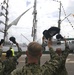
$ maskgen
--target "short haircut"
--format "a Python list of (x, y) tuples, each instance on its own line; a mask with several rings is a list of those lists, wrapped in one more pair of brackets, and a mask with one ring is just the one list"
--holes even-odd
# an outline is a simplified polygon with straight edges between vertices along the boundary
[(39, 54), (39, 52), (40, 54), (42, 50), (42, 46), (38, 43), (36, 42), (33, 42), (29, 43), (28, 47), (28, 51), (30, 55), (34, 56), (38, 56)]

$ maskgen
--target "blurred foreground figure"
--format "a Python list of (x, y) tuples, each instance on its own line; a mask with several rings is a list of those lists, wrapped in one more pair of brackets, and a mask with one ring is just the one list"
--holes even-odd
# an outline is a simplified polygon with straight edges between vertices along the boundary
[(19, 48), (19, 44), (15, 41), (15, 43), (18, 49), (18, 52), (14, 57), (12, 51), (10, 50), (9, 49), (6, 53), (6, 58), (3, 62), (3, 63), (5, 66), (4, 70), (3, 75), (10, 75), (11, 72), (15, 69), (16, 69), (17, 64), (16, 63), (18, 58), (22, 55), (22, 51), (20, 47)]
[(0, 44), (0, 58), (1, 56), (3, 51), (2, 48), (4, 43), (4, 39), (1, 39)]
[[(69, 47), (64, 37), (64, 41), (65, 41), (65, 50), (63, 51), (61, 50), (61, 48), (58, 48), (56, 49), (56, 53), (59, 55), (60, 58), (60, 61), (62, 59), (64, 60), (61, 66), (55, 75), (68, 75), (68, 72), (67, 71), (65, 65), (66, 64), (66, 59), (65, 58), (67, 58), (70, 50)], [(50, 58), (53, 59), (53, 55), (50, 53)], [(65, 55), (65, 56), (64, 56)], [(64, 59), (65, 59), (65, 60)]]
[(0, 75), (3, 75), (4, 70), (5, 66), (3, 64), (1, 58), (3, 49), (2, 51), (2, 49), (4, 40), (2, 39), (0, 42)]
[(49, 61), (46, 61), (41, 67), (38, 63), (40, 58), (41, 58), (42, 54), (42, 50), (43, 50), (41, 45), (39, 43), (35, 42), (31, 42), (28, 46), (26, 53), (27, 57), (27, 61), (26, 65), (25, 65), (21, 68), (16, 69), (10, 73), (12, 74), (10, 75), (55, 75), (56, 73), (62, 65), (63, 63), (66, 59), (66, 55), (64, 52), (64, 56), (65, 57), (61, 58), (61, 61), (59, 55), (55, 52), (54, 51), (52, 47), (51, 48), (52, 44), (52, 41), (48, 39), (48, 46), (49, 48), (53, 58), (51, 60), (49, 57)]

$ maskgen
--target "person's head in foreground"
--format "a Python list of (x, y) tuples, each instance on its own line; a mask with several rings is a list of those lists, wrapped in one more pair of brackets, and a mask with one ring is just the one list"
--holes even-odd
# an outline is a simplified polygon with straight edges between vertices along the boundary
[(26, 54), (28, 59), (27, 62), (28, 63), (34, 63), (38, 64), (38, 58), (39, 60), (42, 54), (42, 47), (39, 43), (35, 42), (31, 42), (31, 44), (30, 42), (27, 48)]
[(56, 51), (56, 52), (59, 56), (63, 53), (62, 52), (61, 48), (57, 48)]

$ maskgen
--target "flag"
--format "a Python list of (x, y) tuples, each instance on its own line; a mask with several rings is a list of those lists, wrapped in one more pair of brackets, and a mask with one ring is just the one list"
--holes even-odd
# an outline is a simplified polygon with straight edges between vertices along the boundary
[(32, 7), (28, 9), (18, 17), (12, 22), (7, 26), (7, 30), (13, 25), (17, 25), (18, 22), (23, 15), (32, 8)]

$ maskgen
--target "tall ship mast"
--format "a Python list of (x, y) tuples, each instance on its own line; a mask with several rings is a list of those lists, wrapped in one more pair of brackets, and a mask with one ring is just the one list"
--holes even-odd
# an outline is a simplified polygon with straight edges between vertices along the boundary
[(0, 12), (0, 16), (4, 16), (5, 20), (5, 21), (4, 23), (1, 19), (0, 21), (0, 25), (1, 23), (4, 24), (4, 28), (5, 29), (1, 30), (0, 31), (1, 32), (4, 34), (4, 38), (3, 36), (5, 42), (8, 42), (8, 29), (13, 25), (17, 25), (18, 22), (21, 17), (32, 8), (33, 7), (31, 7), (24, 12), (20, 15), (14, 20), (9, 24), (8, 23), (9, 19), (8, 16), (9, 12), (8, 9), (9, 5), (8, 4), (9, 0), (4, 0), (1, 4), (1, 9), (6, 11), (4, 12)]
[[(2, 20), (0, 20), (0, 23), (4, 24), (4, 29), (3, 30), (0, 30), (0, 32), (2, 32), (4, 34), (4, 41), (8, 41), (8, 36), (7, 35), (9, 34), (7, 32), (8, 21), (9, 21), (8, 14), (10, 13), (8, 12), (8, 7), (10, 6), (8, 5), (9, 0), (5, 0), (1, 3), (1, 9), (2, 11), (0, 12), (0, 16), (4, 16), (5, 19), (5, 22), (2, 21)], [(3, 12), (4, 11), (4, 12)]]
[(60, 28), (61, 22), (61, 1), (59, 1), (60, 5), (59, 12), (59, 17), (58, 24), (58, 28)]
[(37, 18), (36, 20), (37, 16), (37, 12), (36, 8), (37, 4), (37, 0), (34, 1), (34, 5), (33, 18), (33, 22), (32, 33), (33, 41), (36, 41), (37, 35)]

